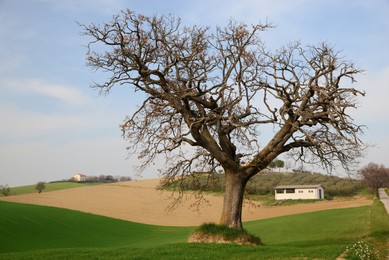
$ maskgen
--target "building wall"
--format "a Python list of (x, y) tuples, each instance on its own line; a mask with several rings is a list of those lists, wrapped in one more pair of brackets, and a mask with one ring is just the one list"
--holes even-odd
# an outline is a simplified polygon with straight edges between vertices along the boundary
[(76, 181), (80, 182), (81, 181), (85, 181), (86, 180), (86, 176), (79, 174), (77, 174), (73, 176), (73, 179)]
[[(283, 193), (279, 193), (278, 190), (275, 190), (275, 199), (278, 200), (285, 200), (290, 199), (294, 200), (299, 199), (323, 199), (324, 197), (324, 192), (323, 188), (297, 188), (293, 189), (282, 189)], [(294, 193), (292, 193), (292, 190), (294, 190)]]

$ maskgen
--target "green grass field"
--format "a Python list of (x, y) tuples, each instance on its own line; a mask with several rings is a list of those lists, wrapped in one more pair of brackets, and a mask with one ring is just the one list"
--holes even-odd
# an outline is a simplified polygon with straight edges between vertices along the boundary
[(0, 228), (1, 232), (0, 239), (0, 253), (9, 252), (25, 251), (41, 249), (85, 247), (106, 247), (131, 245), (139, 247), (164, 244), (169, 243), (182, 242), (192, 229), (190, 228), (184, 228), (164, 227), (139, 224), (111, 218), (69, 210), (57, 208), (5, 202), (0, 202)]
[(251, 233), (260, 237), (265, 245), (261, 247), (212, 244), (185, 244), (186, 239), (195, 227), (164, 227), (140, 224), (58, 208), (4, 202), (0, 202), (0, 259), (224, 259), (334, 259), (342, 253), (349, 246), (361, 240), (374, 244), (383, 251), (389, 235), (389, 218), (381, 203), (377, 201), (371, 206), (323, 211), (287, 216), (245, 223), (245, 228)]
[[(66, 189), (80, 187), (84, 186), (99, 185), (103, 183), (88, 183), (68, 182), (55, 182), (53, 183), (46, 183), (45, 186), (46, 188), (41, 192), (46, 192), (50, 191)], [(25, 185), (27, 186), (22, 186), (14, 187), (10, 188), (10, 195), (18, 195), (28, 193), (34, 193), (38, 192), (35, 188), (36, 185)], [(4, 196), (0, 193), (0, 197)]]

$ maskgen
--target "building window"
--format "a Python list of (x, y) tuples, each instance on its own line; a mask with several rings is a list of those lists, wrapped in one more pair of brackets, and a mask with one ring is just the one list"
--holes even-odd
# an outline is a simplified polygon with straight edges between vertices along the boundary
[(303, 190), (299, 190), (299, 193), (303, 193)]
[(276, 189), (276, 193), (279, 194), (283, 194), (284, 192), (284, 190), (282, 189)]
[(295, 189), (286, 189), (286, 193), (295, 193)]
[(313, 190), (309, 190), (309, 193), (313, 193)]

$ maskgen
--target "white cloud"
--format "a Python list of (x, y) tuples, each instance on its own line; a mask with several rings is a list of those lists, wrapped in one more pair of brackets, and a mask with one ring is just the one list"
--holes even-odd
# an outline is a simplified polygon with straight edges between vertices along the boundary
[(87, 104), (90, 102), (88, 96), (84, 95), (82, 91), (73, 87), (67, 85), (55, 84), (51, 83), (38, 79), (24, 79), (20, 80), (10, 80), (3, 83), (3, 91), (7, 91), (16, 93), (21, 94), (34, 94), (56, 99), (57, 100), (73, 106), (82, 106)]
[(48, 135), (48, 134), (63, 130), (78, 131), (89, 128), (87, 127), (94, 123), (81, 115), (47, 115), (24, 110), (11, 105), (1, 104), (0, 107), (0, 118), (2, 126), (0, 129), (0, 135), (3, 137), (21, 140)]
[(71, 86), (51, 83), (38, 79), (21, 79), (19, 80), (6, 80), (0, 83), (0, 92), (2, 95), (2, 101), (0, 104), (0, 116), (1, 124), (0, 133), (1, 137), (16, 140), (25, 140), (39, 138), (44, 138), (48, 139), (48, 135), (58, 135), (61, 131), (65, 131), (69, 134), (80, 132), (97, 125), (99, 121), (98, 116), (93, 109), (94, 107), (93, 101), (88, 96), (78, 89)]

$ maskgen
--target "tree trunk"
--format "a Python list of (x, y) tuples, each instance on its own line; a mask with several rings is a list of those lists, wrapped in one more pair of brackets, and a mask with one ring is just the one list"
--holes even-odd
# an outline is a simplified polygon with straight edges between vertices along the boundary
[(226, 180), (225, 181), (226, 183), (223, 208), (220, 223), (229, 227), (241, 229), (243, 228), (242, 223), (242, 211), (244, 190), (247, 182), (241, 175), (232, 172), (226, 171), (225, 176)]

